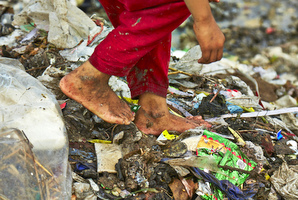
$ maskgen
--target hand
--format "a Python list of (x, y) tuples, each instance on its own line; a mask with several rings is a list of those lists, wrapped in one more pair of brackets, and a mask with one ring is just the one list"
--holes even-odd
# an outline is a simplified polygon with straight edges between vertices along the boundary
[(199, 63), (206, 64), (217, 61), (221, 59), (223, 55), (223, 49), (224, 45), (225, 37), (216, 23), (213, 17), (211, 17), (211, 18), (205, 21), (197, 22), (194, 23), (193, 27), (197, 40), (198, 41), (202, 51), (202, 56), (198, 61)]

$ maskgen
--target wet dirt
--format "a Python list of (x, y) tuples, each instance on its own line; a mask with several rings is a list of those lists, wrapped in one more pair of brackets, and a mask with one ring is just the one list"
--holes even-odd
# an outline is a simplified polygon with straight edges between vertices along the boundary
[(164, 156), (172, 158), (175, 157), (180, 157), (184, 155), (188, 150), (187, 146), (184, 142), (178, 141), (174, 141), (176, 142), (170, 142), (164, 146), (162, 148), (162, 152), (166, 155)]
[(68, 131), (68, 135), (70, 143), (71, 142), (76, 141), (80, 141), (88, 139), (93, 139), (92, 136), (92, 131), (94, 128), (94, 124), (92, 120), (92, 116), (91, 112), (81, 105), (73, 100), (66, 101), (66, 105), (62, 112), (63, 112), (64, 119), (66, 127)]
[(193, 115), (200, 115), (204, 117), (208, 116), (210, 118), (219, 116), (228, 113), (228, 110), (226, 104), (225, 98), (223, 95), (217, 94), (219, 95), (211, 94), (201, 100), (203, 101), (201, 103), (201, 104), (197, 110), (193, 111), (192, 112)]

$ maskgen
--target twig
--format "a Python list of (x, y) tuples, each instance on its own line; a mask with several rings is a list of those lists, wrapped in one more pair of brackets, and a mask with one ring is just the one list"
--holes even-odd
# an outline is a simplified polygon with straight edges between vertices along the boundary
[(161, 187), (158, 187), (158, 189), (163, 190), (161, 191), (165, 192), (166, 195), (172, 199), (173, 199), (173, 195), (172, 197), (167, 190)]
[(114, 134), (114, 129), (119, 125), (117, 124), (115, 124), (111, 132), (111, 141), (113, 141), (113, 134), (114, 136), (113, 132)]
[(30, 157), (32, 159), (33, 159), (36, 164), (45, 171), (48, 175), (53, 176), (53, 174), (46, 169), (41, 163), (38, 163), (40, 162), (33, 158), (32, 157), (31, 155), (26, 153), (26, 155)]
[(33, 71), (41, 69), (47, 68), (47, 66), (42, 66), (44, 67), (38, 67), (26, 70), (25, 69), (26, 72)]
[(209, 103), (210, 103), (214, 100), (221, 90), (223, 88), (220, 87), (216, 93), (212, 98)]
[(5, 160), (9, 158), (18, 152), (21, 148), (19, 147), (21, 147), (20, 145), (17, 149), (10, 154), (1, 159), (1, 160)]
[(9, 200), (9, 198), (8, 198), (2, 194), (0, 194), (0, 200)]
[(250, 176), (255, 177), (262, 176), (258, 174), (258, 173), (253, 170), (249, 171), (237, 168), (232, 167), (225, 165), (226, 166), (220, 165), (218, 165), (218, 167), (223, 168), (225, 170), (237, 171), (241, 173), (249, 174)]
[(104, 28), (103, 25), (103, 23), (98, 24), (101, 26), (101, 30), (97, 33), (96, 33), (91, 40), (90, 35), (88, 37), (87, 46), (89, 46), (94, 40), (97, 36), (101, 34)]
[(120, 95), (120, 99), (127, 103), (130, 107), (131, 106), (134, 104), (129, 102), (124, 98), (122, 93), (123, 93), (122, 89), (119, 94)]
[(258, 133), (257, 132), (259, 131), (255, 130), (238, 130), (239, 133), (254, 132)]
[(138, 150), (135, 150), (131, 152), (130, 152), (127, 154), (123, 156), (124, 161), (125, 160), (132, 156), (136, 154), (141, 154), (142, 153), (140, 149), (136, 149)]
[(176, 68), (169, 67), (169, 69), (175, 71), (173, 72), (169, 72), (168, 75), (180, 73), (183, 74), (190, 76), (192, 76), (194, 75), (180, 70), (174, 69)]

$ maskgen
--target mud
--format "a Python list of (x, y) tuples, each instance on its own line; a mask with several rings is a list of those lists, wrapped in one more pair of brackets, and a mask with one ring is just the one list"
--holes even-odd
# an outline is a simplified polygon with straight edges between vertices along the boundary
[(208, 95), (205, 99), (204, 97), (203, 99), (200, 106), (196, 112), (192, 112), (193, 115), (199, 115), (197, 114), (207, 117), (207, 116), (210, 118), (215, 117), (228, 113), (228, 110), (226, 104), (225, 98), (221, 95), (210, 94), (212, 95)]

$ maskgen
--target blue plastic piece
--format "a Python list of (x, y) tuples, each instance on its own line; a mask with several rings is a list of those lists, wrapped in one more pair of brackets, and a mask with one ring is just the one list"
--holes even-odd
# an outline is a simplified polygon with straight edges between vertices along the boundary
[(234, 113), (243, 113), (243, 109), (240, 107), (229, 102), (226, 102), (227, 107), (229, 111), (229, 112), (233, 114)]
[(282, 130), (279, 130), (276, 135), (278, 141), (279, 140), (283, 138), (283, 135), (281, 133)]
[(200, 103), (198, 102), (196, 103), (195, 103), (193, 107), (195, 108), (193, 109), (198, 109), (201, 102)]
[(82, 171), (86, 169), (89, 169), (89, 167), (84, 165), (80, 163), (76, 163), (76, 167), (75, 171)]

